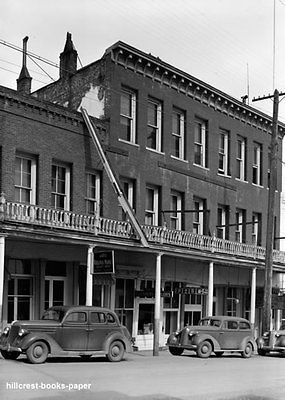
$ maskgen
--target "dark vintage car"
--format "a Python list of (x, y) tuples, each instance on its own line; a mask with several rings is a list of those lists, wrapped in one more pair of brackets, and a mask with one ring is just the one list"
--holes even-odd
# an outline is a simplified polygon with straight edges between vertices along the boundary
[(257, 338), (256, 342), (257, 346), (257, 350), (258, 354), (264, 356), (270, 352), (274, 352), (285, 353), (285, 323), (283, 323), (280, 328), (279, 330), (271, 330), (267, 332), (265, 332), (262, 336)]
[(36, 364), (45, 362), (49, 355), (56, 356), (60, 355), (73, 356), (80, 356), (86, 359), (94, 355), (105, 355), (109, 361), (120, 361), (124, 356), (125, 352), (132, 352), (132, 346), (130, 333), (125, 326), (121, 325), (116, 314), (108, 309), (89, 306), (54, 306), (45, 311), (41, 320), (23, 321), (14, 321), (10, 327), (6, 327), (0, 338), (0, 348), (2, 356), (6, 359), (15, 359), (22, 353), (26, 354), (29, 361)]
[(171, 334), (166, 343), (172, 355), (181, 355), (184, 350), (191, 350), (196, 352), (198, 357), (207, 358), (214, 352), (217, 356), (221, 356), (225, 352), (235, 352), (239, 353), (245, 358), (251, 357), (255, 345), (252, 328), (249, 321), (242, 318), (226, 316), (215, 316), (202, 318), (197, 326), (186, 326), (181, 330)]

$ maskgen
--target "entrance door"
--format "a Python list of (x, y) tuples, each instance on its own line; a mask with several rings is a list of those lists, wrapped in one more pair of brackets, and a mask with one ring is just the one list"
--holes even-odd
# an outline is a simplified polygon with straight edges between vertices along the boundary
[(153, 347), (153, 341), (154, 319), (154, 300), (143, 300), (139, 299), (138, 306), (136, 314), (137, 315), (136, 322), (136, 327), (135, 331), (136, 335), (136, 339), (135, 343), (139, 350), (151, 350)]
[(47, 277), (49, 276), (45, 277), (45, 309), (50, 308), (48, 307), (63, 305), (65, 304), (66, 284), (66, 278), (58, 277)]
[(17, 276), (11, 278), (8, 282), (8, 323), (18, 319), (21, 320), (30, 320), (32, 316), (32, 302), (33, 298), (32, 279), (31, 277), (15, 277)]

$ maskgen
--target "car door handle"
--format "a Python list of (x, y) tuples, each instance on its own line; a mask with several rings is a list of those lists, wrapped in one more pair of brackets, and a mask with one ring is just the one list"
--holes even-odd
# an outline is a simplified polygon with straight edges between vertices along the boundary
[(88, 329), (87, 327), (86, 331), (89, 332), (96, 330), (94, 329)]
[(224, 332), (220, 332), (220, 334), (224, 334)]

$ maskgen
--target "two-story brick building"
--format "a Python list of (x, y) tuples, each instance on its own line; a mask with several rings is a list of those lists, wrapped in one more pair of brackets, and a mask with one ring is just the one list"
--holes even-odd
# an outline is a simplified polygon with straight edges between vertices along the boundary
[[(77, 70), (77, 53), (68, 33), (64, 50), (60, 56), (60, 80), (32, 93), (22, 84), (29, 82), (27, 74), (21, 77), (17, 92), (1, 88), (1, 142), (2, 156), (1, 191), (6, 194), (2, 198), (2, 233), (1, 252), (5, 269), (3, 296), (3, 321), (21, 317), (36, 318), (48, 305), (64, 303), (90, 303), (112, 307), (132, 333), (139, 348), (152, 348), (154, 317), (159, 319), (160, 346), (164, 344), (166, 335), (186, 323), (193, 323), (207, 313), (247, 316), (256, 327), (260, 328), (264, 269), (270, 145), (272, 121), (270, 117), (151, 55), (120, 42), (111, 46), (99, 61)], [(96, 130), (103, 148), (143, 231), (142, 239), (121, 206), (80, 112), (82, 107), (94, 118)], [(280, 294), (284, 273), (284, 252), (274, 251), (274, 289)], [(114, 270), (108, 274), (96, 273), (94, 262), (101, 253), (113, 256)], [(275, 232), (279, 236), (280, 217), (281, 163), (278, 167), (278, 185), (276, 193)], [(280, 302), (273, 311), (273, 323), (278, 325), (282, 317)], [(280, 144), (285, 127), (279, 123)]]

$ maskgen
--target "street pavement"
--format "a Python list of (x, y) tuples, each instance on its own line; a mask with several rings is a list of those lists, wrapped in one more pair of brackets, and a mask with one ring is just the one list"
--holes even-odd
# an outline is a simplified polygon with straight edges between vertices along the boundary
[(54, 358), (49, 358), (45, 364), (35, 365), (29, 364), (24, 355), (15, 361), (0, 359), (0, 398), (4, 400), (12, 400), (16, 399), (27, 400), (47, 399), (58, 400), (64, 399), (77, 400), (183, 400), (187, 399), (196, 400), (285, 400), (285, 355), (276, 354), (263, 357), (256, 355), (249, 359), (244, 359), (236, 354), (231, 354), (218, 358), (214, 355), (207, 359), (200, 359), (192, 352), (186, 352), (181, 356), (171, 356), (168, 351), (160, 351), (159, 356), (154, 357), (151, 351), (128, 353), (124, 361), (117, 363), (110, 363), (104, 358), (92, 357), (88, 362), (75, 357), (67, 358), (60, 357)]

